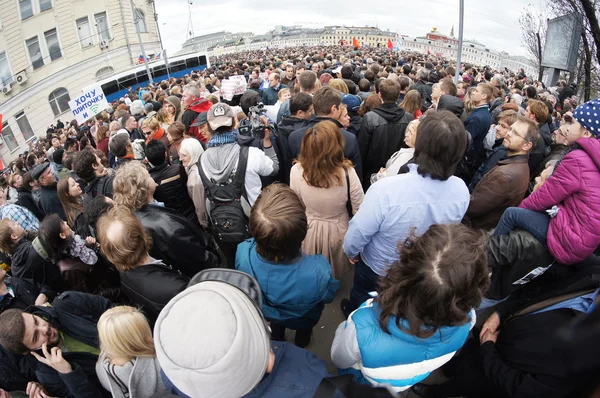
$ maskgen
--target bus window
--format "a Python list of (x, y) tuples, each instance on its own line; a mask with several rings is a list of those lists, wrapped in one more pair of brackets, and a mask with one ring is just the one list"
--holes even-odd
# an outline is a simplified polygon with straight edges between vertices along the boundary
[(102, 85), (101, 87), (105, 96), (108, 96), (119, 91), (119, 88), (116, 80), (112, 80)]
[(162, 80), (162, 77), (167, 75), (166, 65), (160, 65), (155, 67), (152, 70), (152, 75), (154, 79), (158, 79), (161, 78)]
[(207, 65), (207, 61), (206, 56), (203, 55), (199, 57), (200, 61), (200, 65), (205, 66)]
[(198, 57), (194, 57), (192, 58), (186, 59), (186, 62), (187, 68), (193, 68), (198, 66), (199, 64)]
[(177, 72), (183, 70), (187, 69), (186, 68), (185, 60), (180, 60), (182, 61), (177, 61), (170, 64), (170, 68), (171, 72)]
[(136, 72), (137, 84), (143, 85), (147, 85), (149, 81), (148, 76), (146, 70)]
[(118, 81), (120, 89), (127, 89), (130, 87), (132, 87), (137, 84), (137, 80), (135, 74), (131, 74), (118, 79)]

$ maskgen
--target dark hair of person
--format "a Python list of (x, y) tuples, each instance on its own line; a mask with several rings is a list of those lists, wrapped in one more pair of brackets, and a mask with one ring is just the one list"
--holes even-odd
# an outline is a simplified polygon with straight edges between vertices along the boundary
[(83, 206), (80, 198), (75, 198), (69, 195), (69, 180), (73, 177), (69, 177), (60, 179), (57, 186), (57, 190), (58, 196), (67, 217), (67, 221), (70, 226), (74, 226), (75, 220), (78, 215), (83, 211)]
[(529, 86), (525, 89), (526, 91), (526, 95), (529, 99), (533, 99), (537, 97), (537, 89), (533, 86)]
[(86, 149), (78, 153), (73, 163), (75, 173), (82, 179), (88, 183), (94, 180), (95, 176), (93, 166), (98, 164), (97, 163), (96, 157), (92, 150)]
[(360, 92), (367, 92), (367, 94), (370, 90), (370, 82), (366, 79), (363, 78), (362, 80), (361, 78), (358, 84)]
[(33, 153), (29, 153), (26, 160), (26, 164), (29, 169), (33, 169), (33, 167), (35, 167), (37, 160), (37, 156)]
[(300, 74), (298, 79), (301, 90), (307, 92), (311, 92), (315, 87), (315, 85), (317, 80), (317, 76), (313, 71), (307, 70), (303, 70)]
[(127, 155), (127, 148), (131, 143), (130, 138), (128, 134), (121, 133), (116, 135), (110, 140), (109, 148), (112, 153), (115, 157), (121, 158)]
[(368, 80), (371, 83), (373, 83), (375, 79), (376, 75), (375, 74), (372, 70), (366, 70), (364, 74), (364, 78)]
[(168, 128), (168, 134), (173, 138), (171, 139), (176, 140), (184, 136), (185, 130), (185, 126), (183, 123), (179, 122), (173, 122)]
[(68, 138), (65, 142), (64, 146), (64, 150), (67, 151), (72, 147), (75, 146), (77, 146), (77, 140), (74, 138)]
[(384, 103), (394, 103), (398, 100), (400, 93), (400, 84), (394, 79), (383, 79), (379, 84), (379, 89), (381, 97)]
[(88, 223), (90, 227), (94, 230), (96, 230), (96, 224), (98, 219), (110, 209), (115, 205), (106, 201), (107, 197), (102, 195), (99, 195), (92, 199), (86, 206), (84, 210), (85, 215)]
[(240, 106), (245, 114), (249, 116), (249, 111), (250, 107), (256, 106), (261, 101), (261, 97), (256, 91), (252, 90), (248, 90), (240, 97)]
[(351, 79), (351, 78), (353, 74), (353, 70), (351, 65), (345, 64), (347, 65), (342, 66), (341, 71), (341, 75), (342, 79)]
[(410, 80), (408, 77), (404, 76), (400, 76), (398, 80), (400, 85), (400, 90), (403, 91), (409, 87), (410, 85)]
[(25, 334), (25, 323), (22, 315), (24, 311), (20, 309), (9, 309), (0, 314), (0, 345), (5, 349), (13, 353), (23, 355), (30, 351), (23, 343), (23, 341)]
[(348, 79), (343, 79), (344, 83), (346, 83), (346, 85), (348, 89), (348, 93), (352, 95), (356, 95), (357, 93), (357, 87), (355, 83), (352, 80)]
[(289, 105), (291, 115), (296, 115), (298, 111), (302, 111), (307, 112), (313, 104), (313, 98), (311, 95), (304, 92), (300, 92), (291, 97)]
[(166, 148), (163, 142), (159, 140), (151, 140), (146, 146), (146, 150), (145, 152), (146, 158), (151, 165), (155, 167), (160, 166), (165, 163), (167, 157), (166, 154)]
[(339, 107), (342, 102), (342, 97), (341, 93), (333, 88), (328, 86), (324, 86), (316, 91), (313, 97), (313, 103), (314, 109), (316, 116), (327, 116), (331, 111), (331, 109), (334, 105)]
[(70, 170), (72, 170), (73, 163), (75, 155), (73, 154), (68, 154), (64, 159), (63, 163), (64, 167)]
[(252, 208), (249, 224), (251, 233), (255, 240), (257, 253), (268, 261), (279, 263), (288, 262), (301, 255), (301, 245), (306, 236), (308, 228), (305, 206), (295, 192), (285, 184), (275, 183), (264, 188)]
[(32, 178), (31, 172), (28, 172), (23, 175), (22, 185), (20, 188), (30, 192), (32, 191), (31, 183), (35, 182), (34, 181), (33, 176)]
[[(414, 230), (406, 241), (399, 245), (400, 259), (392, 264), (385, 278), (380, 279), (380, 292), (375, 300), (380, 310), (379, 319), (380, 327), (389, 334), (389, 324), (392, 319), (398, 328), (418, 338), (427, 338), (436, 333), (439, 328), (451, 326), (459, 326), (471, 321), (469, 314), (471, 310), (478, 307), (489, 285), (489, 273), (485, 248), (485, 235), (483, 231), (472, 229), (462, 224), (433, 224), (421, 237), (415, 237)], [(408, 331), (401, 323), (403, 319), (408, 323)]]
[(414, 161), (418, 166), (418, 173), (423, 176), (429, 176), (435, 180), (440, 180), (444, 181), (450, 178), (455, 172), (457, 166), (463, 157), (465, 153), (467, 145), (467, 135), (463, 124), (458, 117), (448, 111), (444, 110), (428, 114), (421, 122), (418, 127), (418, 132), (415, 144)]
[(69, 245), (69, 239), (61, 239), (60, 235), (62, 232), (63, 220), (56, 214), (51, 214), (46, 216), (40, 224), (38, 235), (40, 242), (51, 258), (55, 261), (57, 261), (61, 259), (62, 254)]
[(121, 119), (121, 127), (123, 128), (127, 128), (125, 127), (127, 123), (130, 118), (134, 118), (134, 116), (130, 114), (125, 114)]

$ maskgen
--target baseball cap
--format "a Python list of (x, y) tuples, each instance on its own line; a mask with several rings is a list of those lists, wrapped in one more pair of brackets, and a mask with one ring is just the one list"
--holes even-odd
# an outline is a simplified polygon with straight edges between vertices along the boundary
[(191, 126), (200, 126), (207, 123), (207, 118), (208, 112), (203, 112), (199, 113), (195, 121)]
[(218, 103), (213, 105), (208, 112), (207, 119), (211, 130), (216, 130), (221, 127), (229, 127), (233, 126), (235, 116), (230, 106), (226, 104), (222, 103)]
[(357, 96), (349, 94), (343, 95), (342, 102), (342, 103), (347, 106), (348, 110), (351, 111), (356, 111), (360, 108), (361, 102)]

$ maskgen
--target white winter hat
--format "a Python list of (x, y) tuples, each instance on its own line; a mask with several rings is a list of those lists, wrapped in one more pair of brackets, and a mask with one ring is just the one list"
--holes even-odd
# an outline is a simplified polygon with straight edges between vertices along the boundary
[(154, 337), (157, 356), (162, 369), (169, 380), (183, 393), (194, 398), (214, 397), (225, 398), (238, 398), (248, 393), (262, 380), (267, 368), (270, 352), (269, 336), (262, 316), (255, 304), (243, 291), (225, 282), (213, 281), (205, 281), (188, 288), (174, 297), (160, 313), (154, 329)]

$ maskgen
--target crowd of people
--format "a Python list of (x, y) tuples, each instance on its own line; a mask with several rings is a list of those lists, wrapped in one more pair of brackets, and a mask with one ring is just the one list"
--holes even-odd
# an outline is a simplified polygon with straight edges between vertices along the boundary
[[(411, 392), (423, 397), (591, 397), (596, 388), (598, 321), (600, 218), (600, 99), (579, 104), (572, 83), (549, 88), (518, 71), (455, 63), (437, 56), (372, 48), (333, 46), (245, 52), (216, 57), (207, 69), (135, 89), (83, 125), (58, 121), (0, 176), (0, 386), (4, 395), (21, 391), (32, 397), (263, 397), (404, 396)], [(310, 351), (312, 336), (326, 306), (340, 296), (340, 279), (352, 280), (349, 297), (343, 297), (338, 313), (342, 313), (329, 354), (338, 371), (330, 374), (324, 360)], [(248, 90), (230, 99), (220, 90), (221, 82), (235, 75), (246, 77)], [(425, 380), (434, 372), (443, 376), (441, 385)], [(287, 329), (293, 331), (293, 341), (285, 341)]]

